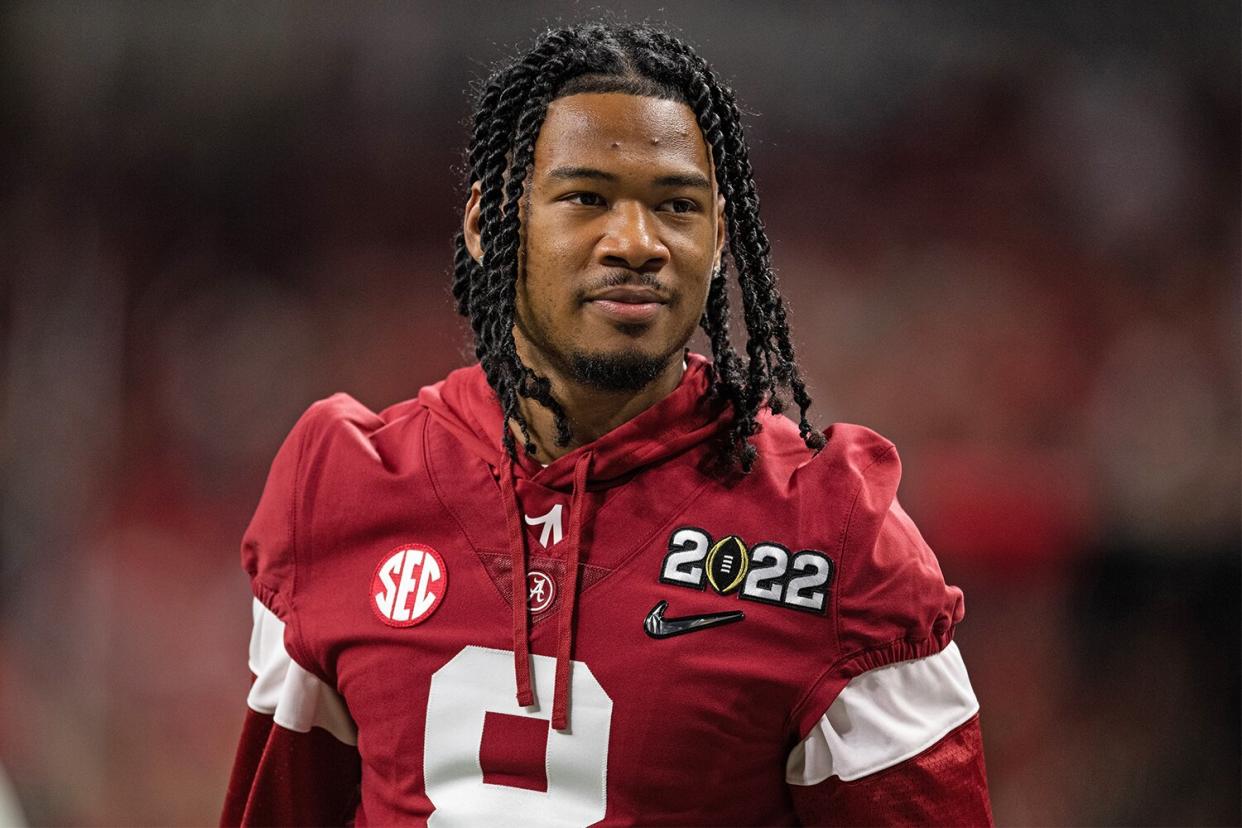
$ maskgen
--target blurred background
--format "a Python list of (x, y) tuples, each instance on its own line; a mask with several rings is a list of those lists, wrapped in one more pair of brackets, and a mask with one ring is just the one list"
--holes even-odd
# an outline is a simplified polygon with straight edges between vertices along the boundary
[[(960, 640), (981, 702), (995, 815), (1005, 825), (1239, 825), (1240, 415), (1239, 4), (1061, 2), (621, 3), (621, 19), (664, 21), (688, 38), (735, 88), (745, 109), (766, 222), (819, 422), (861, 421), (895, 440), (906, 464), (902, 498), (968, 600)], [(469, 337), (448, 296), (451, 241), (465, 196), (457, 173), (474, 83), (549, 25), (600, 16), (598, 7), (573, 3), (43, 3), (5, 3), (0, 19), (0, 757), (24, 819), (33, 824), (207, 824), (216, 821), (244, 709), (250, 598), (237, 547), (279, 441), (310, 401), (344, 389), (376, 409), (405, 398), (467, 360)]]

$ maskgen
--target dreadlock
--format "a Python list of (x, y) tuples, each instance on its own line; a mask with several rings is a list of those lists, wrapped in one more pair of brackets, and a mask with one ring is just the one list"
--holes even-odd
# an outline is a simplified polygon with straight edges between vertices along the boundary
[[(587, 24), (543, 33), (527, 55), (490, 76), (477, 104), (467, 156), (466, 187), (480, 184), (481, 263), (471, 258), (462, 232), (456, 236), (452, 290), (458, 312), (469, 319), (475, 337), (475, 352), (507, 420), (517, 422), (527, 454), (536, 451), (518, 399), (523, 396), (548, 407), (555, 417), (558, 445), (567, 445), (572, 436), (566, 413), (552, 394), (551, 383), (521, 362), (514, 343), (516, 285), (521, 265), (519, 206), (548, 104), (556, 98), (584, 92), (618, 92), (678, 101), (689, 106), (711, 151), (719, 189), (724, 197), (729, 256), (736, 268), (747, 335), (745, 362), (730, 343), (727, 266), (724, 260), (711, 282), (701, 326), (710, 340), (714, 361), (711, 392), (731, 405), (734, 416), (722, 446), (725, 461), (748, 472), (757, 454), (749, 439), (758, 432), (757, 413), (765, 403), (776, 414), (786, 407), (781, 391), (787, 389), (799, 410), (799, 432), (808, 447), (818, 452), (825, 439), (806, 419), (811, 400), (796, 365), (785, 309), (770, 263), (770, 247), (759, 214), (759, 202), (733, 90), (718, 81), (707, 63), (679, 39), (652, 27)], [(516, 449), (513, 433), (503, 429), (504, 448), (514, 457)]]

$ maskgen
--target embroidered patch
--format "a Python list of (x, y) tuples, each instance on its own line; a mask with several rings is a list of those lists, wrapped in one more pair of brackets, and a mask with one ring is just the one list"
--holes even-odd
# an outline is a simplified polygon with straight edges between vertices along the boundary
[(709, 585), (721, 595), (735, 594), (740, 598), (818, 614), (827, 613), (828, 595), (835, 569), (834, 562), (824, 552), (813, 549), (803, 549), (793, 552), (779, 543), (764, 541), (748, 546), (738, 535), (728, 535), (715, 542), (705, 530), (690, 525), (675, 529), (668, 539), (668, 551), (662, 563), (659, 581), (702, 591)]
[(448, 577), (447, 569), (441, 556), (429, 546), (413, 543), (400, 546), (383, 557), (376, 568), (370, 586), (369, 602), (375, 615), (387, 625), (395, 627), (410, 627), (427, 620), (441, 604), (447, 589)]
[(540, 570), (531, 570), (527, 576), (528, 600), (528, 611), (532, 614), (536, 614), (549, 608), (555, 599), (556, 593), (555, 581), (551, 576)]

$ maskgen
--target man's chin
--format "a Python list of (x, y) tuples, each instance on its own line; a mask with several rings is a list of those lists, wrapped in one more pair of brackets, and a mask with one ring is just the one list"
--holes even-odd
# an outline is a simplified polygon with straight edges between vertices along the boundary
[(576, 352), (569, 354), (568, 366), (570, 378), (576, 382), (600, 391), (617, 392), (637, 392), (647, 387), (662, 374), (676, 354), (654, 355), (632, 350), (598, 353)]

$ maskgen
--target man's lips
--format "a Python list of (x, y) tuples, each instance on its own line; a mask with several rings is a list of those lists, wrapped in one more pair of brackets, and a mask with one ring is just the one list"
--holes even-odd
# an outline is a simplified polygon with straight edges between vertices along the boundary
[(614, 321), (626, 324), (640, 324), (651, 322), (667, 302), (659, 292), (649, 287), (635, 286), (618, 286), (589, 294), (585, 301), (586, 305), (594, 309)]
[(656, 289), (650, 287), (631, 285), (624, 285), (609, 288), (589, 294), (586, 301), (608, 301), (629, 304), (645, 304), (649, 303), (664, 304), (666, 301)]

